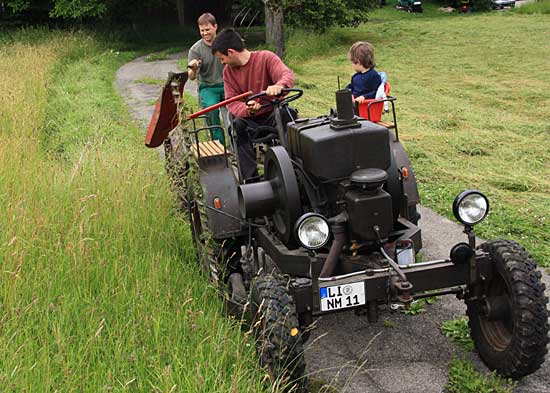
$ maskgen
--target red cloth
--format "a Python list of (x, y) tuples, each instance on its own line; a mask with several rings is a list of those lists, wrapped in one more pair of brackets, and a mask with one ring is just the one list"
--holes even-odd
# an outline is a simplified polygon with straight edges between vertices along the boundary
[[(294, 86), (294, 74), (283, 62), (277, 55), (269, 51), (262, 50), (251, 52), (249, 61), (243, 66), (237, 67), (225, 66), (223, 75), (225, 94), (225, 98), (228, 99), (251, 90), (255, 94), (266, 90), (267, 87), (273, 85), (280, 85), (286, 88), (290, 88)], [(236, 117), (251, 117), (244, 102), (238, 101), (227, 105), (229, 112)], [(273, 107), (269, 106), (256, 113), (253, 117), (265, 114), (272, 111)]]

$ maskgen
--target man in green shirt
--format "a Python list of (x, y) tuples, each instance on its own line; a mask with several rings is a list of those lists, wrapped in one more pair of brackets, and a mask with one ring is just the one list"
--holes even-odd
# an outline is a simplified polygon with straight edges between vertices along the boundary
[[(218, 25), (214, 16), (209, 13), (204, 13), (198, 19), (199, 30), (202, 38), (193, 45), (189, 51), (188, 58), (189, 77), (191, 80), (198, 79), (199, 85), (199, 99), (202, 107), (205, 108), (215, 104), (224, 100), (223, 69), (223, 64), (212, 53), (211, 47), (216, 35)], [(207, 124), (210, 126), (221, 125), (218, 109), (207, 114)], [(224, 143), (224, 135), (222, 127), (213, 129), (212, 134), (214, 138)]]

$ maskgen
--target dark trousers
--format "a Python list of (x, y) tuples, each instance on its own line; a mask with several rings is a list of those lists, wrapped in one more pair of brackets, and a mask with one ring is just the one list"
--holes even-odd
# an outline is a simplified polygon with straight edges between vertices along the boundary
[[(260, 126), (269, 126), (274, 128), (277, 134), (276, 127), (275, 112), (273, 111), (267, 114), (250, 118), (235, 118), (233, 124), (236, 133), (237, 151), (242, 176), (245, 180), (258, 176), (255, 152), (252, 145), (252, 138), (254, 137), (256, 129)], [(287, 124), (297, 118), (297, 112), (291, 108), (281, 108), (279, 110), (281, 115), (285, 136), (287, 132)], [(229, 133), (232, 133), (231, 128)]]

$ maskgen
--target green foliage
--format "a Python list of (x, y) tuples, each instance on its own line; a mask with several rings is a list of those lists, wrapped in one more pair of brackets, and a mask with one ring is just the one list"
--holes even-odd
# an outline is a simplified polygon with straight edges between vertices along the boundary
[(512, 393), (515, 385), (513, 381), (500, 378), (495, 373), (483, 375), (476, 371), (471, 363), (465, 360), (453, 359), (450, 366), (448, 382), (446, 386), (446, 392), (451, 393)]
[(284, 0), (284, 8), (285, 22), (291, 26), (297, 26), (312, 29), (318, 31), (324, 31), (331, 26), (356, 26), (368, 20), (368, 11), (374, 8), (377, 3), (375, 0)]
[(140, 0), (136, 1), (128, 0), (50, 0), (45, 2), (40, 0), (11, 0), (6, 3), (13, 13), (19, 13), (27, 11), (40, 11), (43, 15), (48, 15), (52, 18), (59, 18), (69, 20), (80, 20), (89, 18), (98, 19), (111, 20), (115, 19), (122, 20), (140, 14), (143, 10), (158, 7), (174, 6), (174, 0)]
[(550, 14), (550, 0), (536, 0), (535, 2), (531, 2), (515, 8), (514, 12), (521, 14)]
[(31, 5), (31, 1), (29, 0), (11, 0), (6, 3), (7, 7), (11, 8), (12, 12), (16, 13), (25, 10), (29, 9)]
[(79, 19), (86, 17), (99, 17), (105, 14), (108, 8), (107, 3), (103, 0), (55, 0), (54, 6), (50, 13), (51, 16), (56, 17)]
[(473, 351), (475, 347), (470, 335), (470, 330), (468, 324), (467, 318), (459, 318), (459, 319), (444, 321), (441, 326), (441, 330), (445, 336), (450, 338), (453, 341), (468, 351)]

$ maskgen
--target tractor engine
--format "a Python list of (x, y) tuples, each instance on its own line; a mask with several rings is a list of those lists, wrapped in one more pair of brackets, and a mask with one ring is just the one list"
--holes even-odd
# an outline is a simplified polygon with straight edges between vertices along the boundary
[[(343, 211), (347, 211), (351, 235), (360, 240), (374, 240), (387, 237), (393, 228), (394, 218), (392, 196), (382, 188), (387, 185), (392, 163), (388, 129), (368, 121), (359, 121), (354, 117), (349, 90), (337, 92), (338, 117), (310, 119), (300, 119), (289, 125), (289, 147), (291, 158), (302, 166), (305, 172), (313, 178), (325, 192), (327, 203), (325, 214), (329, 217), (334, 216)], [(372, 229), (378, 227), (378, 234)]]
[[(417, 203), (416, 182), (412, 179), (408, 190), (399, 169), (410, 164), (399, 142), (387, 128), (355, 116), (350, 90), (336, 91), (337, 115), (298, 119), (288, 125), (288, 147), (276, 146), (268, 149), (264, 166), (264, 178), (261, 182), (239, 186), (239, 204), (243, 218), (271, 217), (275, 231), (288, 248), (296, 248), (295, 226), (299, 218), (306, 213), (319, 214), (329, 220), (331, 226), (337, 224), (344, 229), (347, 241), (363, 245), (376, 245), (387, 240), (395, 229), (398, 218), (411, 206)], [(416, 200), (408, 198), (416, 194)]]

